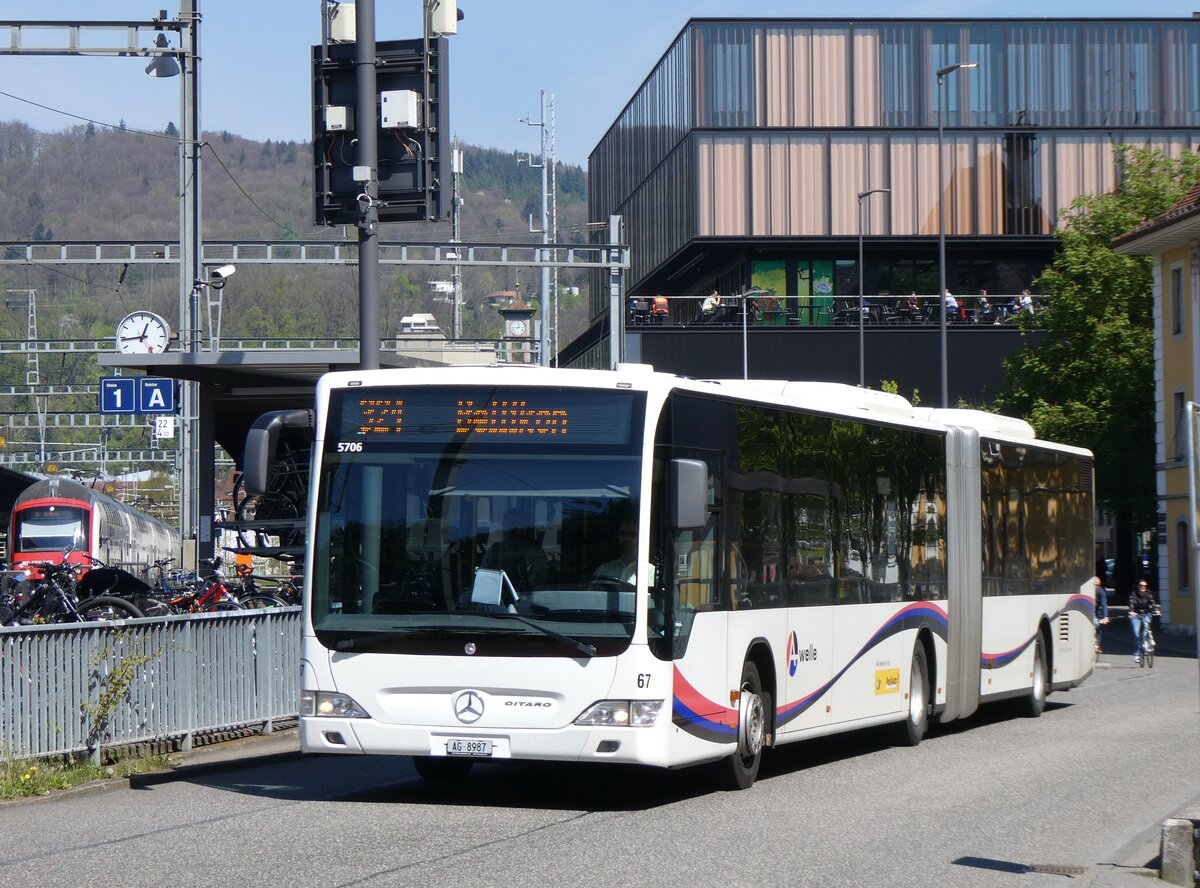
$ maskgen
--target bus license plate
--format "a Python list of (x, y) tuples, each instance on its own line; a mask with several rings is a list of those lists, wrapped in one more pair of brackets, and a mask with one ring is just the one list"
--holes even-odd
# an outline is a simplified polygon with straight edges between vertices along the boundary
[(447, 755), (483, 757), (490, 757), (492, 753), (492, 741), (479, 739), (447, 739), (446, 744), (446, 751)]

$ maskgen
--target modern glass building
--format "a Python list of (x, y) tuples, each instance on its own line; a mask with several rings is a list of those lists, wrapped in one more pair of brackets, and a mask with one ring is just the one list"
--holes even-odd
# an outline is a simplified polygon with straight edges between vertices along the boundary
[[(956, 294), (1018, 295), (1053, 255), (1058, 217), (1078, 195), (1111, 190), (1118, 180), (1115, 145), (1152, 145), (1177, 155), (1200, 142), (1200, 19), (1014, 20), (694, 19), (688, 22), (593, 151), (589, 160), (590, 219), (621, 215), (632, 258), (626, 295), (638, 299), (660, 294), (671, 300), (671, 324), (640, 332), (636, 357), (696, 350), (652, 343), (682, 333), (699, 315), (699, 298), (715, 289), (728, 296), (756, 289), (771, 294), (773, 312), (751, 320), (791, 329), (836, 327), (837, 299), (859, 293), (859, 241), (865, 256), (862, 286), (882, 305), (914, 292), (935, 301), (939, 282), (939, 235), (946, 241), (946, 285)], [(564, 365), (608, 366), (608, 287), (592, 286), (592, 327), (559, 356)], [(1011, 340), (1010, 352), (1020, 338), (1012, 327), (987, 332)], [(860, 205), (860, 193), (887, 188)]]

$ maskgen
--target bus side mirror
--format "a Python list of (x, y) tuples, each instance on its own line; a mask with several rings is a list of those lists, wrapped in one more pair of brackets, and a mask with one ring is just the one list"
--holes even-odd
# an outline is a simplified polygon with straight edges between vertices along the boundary
[(242, 461), (243, 485), (247, 495), (261, 495), (267, 492), (279, 437), (284, 428), (313, 428), (313, 413), (308, 408), (274, 411), (261, 415), (255, 422), (247, 434)]
[(703, 528), (707, 524), (708, 512), (708, 477), (706, 464), (700, 460), (686, 459), (672, 459), (670, 465), (670, 488), (672, 492), (671, 510), (670, 514), (672, 529), (677, 531)]

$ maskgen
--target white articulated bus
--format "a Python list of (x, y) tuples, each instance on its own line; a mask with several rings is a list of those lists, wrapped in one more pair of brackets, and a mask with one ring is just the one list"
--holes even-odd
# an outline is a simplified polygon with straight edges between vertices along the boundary
[[(918, 744), (930, 720), (968, 717), (983, 702), (1013, 697), (1028, 715), (1040, 715), (1048, 693), (1081, 683), (1093, 669), (1093, 479), (1089, 452), (1038, 440), (1025, 422), (973, 411), (915, 408), (902, 397), (837, 384), (685, 379), (626, 364), (613, 372), (510, 367), (358, 371), (329, 374), (318, 383), (306, 570), (300, 738), (305, 752), (411, 755), (424, 777), (459, 776), (480, 760), (519, 759), (637, 763), (669, 768), (718, 760), (728, 786), (751, 786), (765, 746), (890, 722), (900, 743)], [(264, 435), (245, 460), (268, 469)]]

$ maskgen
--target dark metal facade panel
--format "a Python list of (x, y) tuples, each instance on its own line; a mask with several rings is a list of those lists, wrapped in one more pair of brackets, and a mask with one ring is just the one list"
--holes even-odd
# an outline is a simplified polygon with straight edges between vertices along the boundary
[[(847, 327), (747, 331), (746, 354), (750, 378), (827, 381), (858, 384), (858, 329)], [(881, 389), (884, 380), (898, 384), (900, 394), (913, 400), (914, 392), (926, 404), (938, 401), (941, 390), (939, 328), (933, 325), (926, 327), (866, 328), (864, 332), (866, 381), (869, 388)], [(986, 403), (1004, 386), (1003, 361), (1023, 345), (1036, 343), (1043, 336), (1038, 330), (1023, 334), (1014, 328), (953, 329), (947, 337), (949, 394), (951, 406), (963, 400), (975, 405)], [(641, 333), (640, 361), (663, 371), (696, 378), (741, 378), (743, 370), (743, 338), (739, 328), (708, 330), (666, 328)]]

